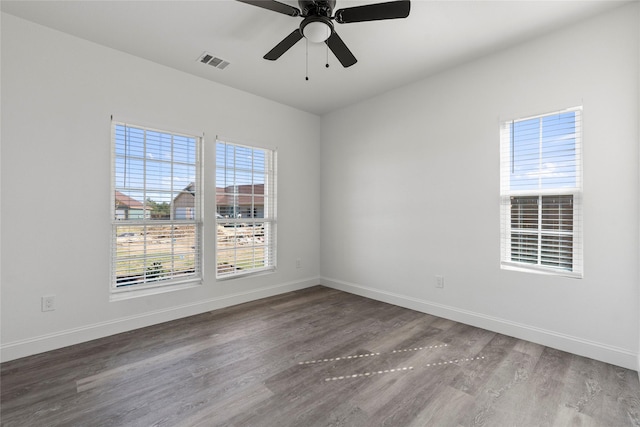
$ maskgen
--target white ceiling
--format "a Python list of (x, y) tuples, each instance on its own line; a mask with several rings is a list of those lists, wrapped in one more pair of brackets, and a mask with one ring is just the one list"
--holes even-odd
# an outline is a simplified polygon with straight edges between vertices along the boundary
[[(309, 44), (308, 59), (309, 81), (305, 80), (305, 39), (301, 41), (276, 61), (263, 60), (262, 56), (299, 25), (302, 20), (231, 0), (205, 1), (17, 1), (1, 0), (1, 11), (161, 64), (317, 114), (322, 114), (384, 92), (495, 51), (503, 49), (629, 2), (605, 0), (496, 1), (412, 0), (410, 16), (404, 19), (335, 25), (337, 31), (359, 62), (346, 70), (329, 51), (330, 68), (325, 68), (327, 46)], [(220, 70), (196, 61), (205, 50), (232, 63), (226, 69)], [(337, 0), (336, 9), (379, 2), (377, 1)], [(297, 7), (297, 1), (280, 1)]]

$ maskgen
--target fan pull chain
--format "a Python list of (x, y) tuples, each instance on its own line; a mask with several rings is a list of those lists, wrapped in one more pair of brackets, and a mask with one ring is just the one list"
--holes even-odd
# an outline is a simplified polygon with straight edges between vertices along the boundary
[(308, 39), (305, 38), (306, 50), (306, 73), (305, 80), (307, 81), (309, 80), (308, 73)]
[(329, 49), (328, 44), (325, 43), (326, 47), (326, 68), (329, 68), (329, 64), (328, 60), (329, 58), (329, 53), (328, 55)]

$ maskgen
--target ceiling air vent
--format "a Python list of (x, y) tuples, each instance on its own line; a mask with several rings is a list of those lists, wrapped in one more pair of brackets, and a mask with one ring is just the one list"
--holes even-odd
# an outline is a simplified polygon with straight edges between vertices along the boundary
[(225, 60), (215, 56), (205, 51), (198, 59), (199, 62), (212, 66), (219, 69), (223, 69), (227, 67), (230, 63)]

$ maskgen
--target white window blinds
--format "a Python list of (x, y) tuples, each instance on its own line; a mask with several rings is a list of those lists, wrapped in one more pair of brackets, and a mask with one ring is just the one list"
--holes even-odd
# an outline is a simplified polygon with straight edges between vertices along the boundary
[(216, 201), (217, 235), (216, 244), (217, 278), (230, 277), (276, 269), (276, 153), (272, 150), (244, 146), (221, 141), (216, 141)]
[(200, 152), (201, 138), (113, 122), (112, 129), (113, 140), (112, 211), (112, 291), (121, 291), (161, 286), (201, 280), (201, 231)]
[(501, 123), (501, 263), (503, 267), (515, 267), (581, 277), (582, 273), (582, 160), (581, 137), (581, 108), (573, 108), (568, 110)]

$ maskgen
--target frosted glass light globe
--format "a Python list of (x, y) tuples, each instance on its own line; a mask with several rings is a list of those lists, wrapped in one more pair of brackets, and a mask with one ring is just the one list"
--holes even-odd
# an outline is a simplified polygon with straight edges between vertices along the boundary
[(306, 25), (303, 30), (304, 37), (308, 40), (313, 43), (321, 43), (328, 39), (331, 34), (331, 30), (329, 26), (323, 22), (317, 21), (315, 22), (311, 22)]

